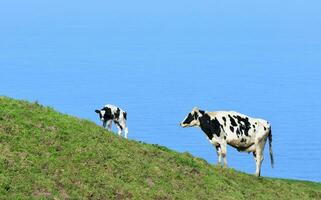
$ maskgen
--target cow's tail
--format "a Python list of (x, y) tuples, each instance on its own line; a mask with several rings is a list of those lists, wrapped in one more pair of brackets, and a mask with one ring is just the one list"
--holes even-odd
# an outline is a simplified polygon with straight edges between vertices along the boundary
[(272, 147), (272, 131), (270, 126), (269, 131), (268, 137), (269, 143), (269, 151), (271, 163), (272, 169), (274, 166), (274, 161)]

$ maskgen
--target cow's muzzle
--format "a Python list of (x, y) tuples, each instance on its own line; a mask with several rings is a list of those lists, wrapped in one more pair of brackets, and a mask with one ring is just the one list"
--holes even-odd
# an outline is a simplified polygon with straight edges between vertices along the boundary
[(185, 128), (189, 125), (181, 123), (180, 123), (179, 125), (184, 128)]

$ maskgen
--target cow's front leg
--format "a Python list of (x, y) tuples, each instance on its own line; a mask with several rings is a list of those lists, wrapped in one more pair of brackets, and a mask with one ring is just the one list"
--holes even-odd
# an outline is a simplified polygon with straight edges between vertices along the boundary
[[(108, 120), (106, 123), (107, 127), (107, 130), (110, 131), (111, 131), (112, 127), (112, 120)], [(105, 126), (105, 128), (106, 128), (106, 127)]]
[(224, 162), (224, 167), (227, 168), (228, 167), (227, 160), (227, 144), (223, 142), (221, 145), (221, 154), (223, 158)]
[(218, 165), (222, 166), (221, 165), (221, 159), (222, 157), (220, 144), (216, 144), (215, 146), (218, 158)]

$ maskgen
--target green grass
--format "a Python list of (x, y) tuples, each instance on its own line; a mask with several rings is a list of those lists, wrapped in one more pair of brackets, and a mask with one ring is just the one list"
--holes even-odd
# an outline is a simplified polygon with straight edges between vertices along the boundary
[(141, 143), (130, 140), (126, 140), (106, 131), (92, 122), (59, 113), (50, 108), (38, 104), (15, 100), (5, 97), (0, 97), (0, 199), (160, 199), (272, 199), (321, 199), (321, 184), (317, 183), (267, 178), (260, 178), (233, 170), (211, 165), (202, 159), (196, 158), (187, 153), (179, 153), (161, 146)]

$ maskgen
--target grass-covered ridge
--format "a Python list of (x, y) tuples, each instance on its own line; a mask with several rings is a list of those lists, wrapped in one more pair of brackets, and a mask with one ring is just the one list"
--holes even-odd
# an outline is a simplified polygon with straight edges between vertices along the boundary
[(143, 144), (135, 141), (126, 140), (106, 131), (92, 122), (61, 114), (48, 107), (44, 107), (36, 103), (15, 100), (0, 96), (0, 199), (99, 199), (238, 199), (321, 199), (321, 184), (317, 183), (265, 178), (259, 178), (229, 169), (224, 169), (209, 164), (203, 160), (193, 157), (187, 153), (182, 154), (156, 145)]

